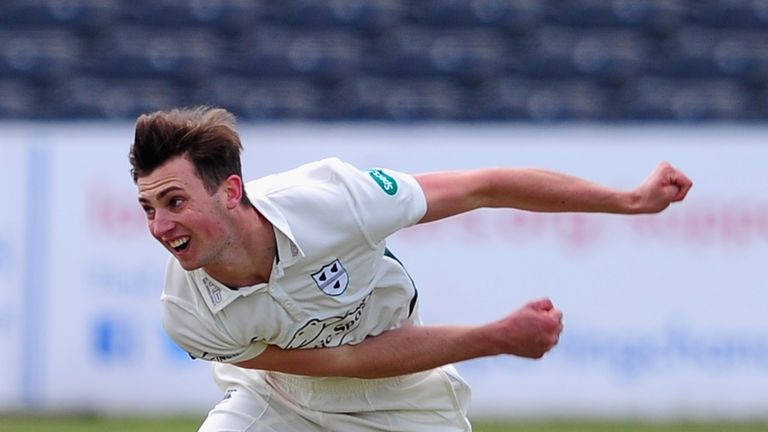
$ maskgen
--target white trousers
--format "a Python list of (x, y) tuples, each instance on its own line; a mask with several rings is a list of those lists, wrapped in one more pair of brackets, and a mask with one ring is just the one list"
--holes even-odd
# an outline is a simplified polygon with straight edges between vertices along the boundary
[(226, 396), (209, 413), (199, 432), (309, 432), (330, 431), (335, 432), (380, 431), (424, 432), (472, 431), (467, 415), (470, 396), (470, 388), (451, 365), (425, 372), (384, 379), (314, 378), (244, 369), (218, 363), (215, 367), (215, 377), (220, 386), (226, 389)]

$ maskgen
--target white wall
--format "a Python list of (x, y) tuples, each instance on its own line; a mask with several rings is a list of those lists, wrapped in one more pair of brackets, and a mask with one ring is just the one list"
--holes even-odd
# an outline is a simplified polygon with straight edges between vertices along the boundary
[[(412, 172), (500, 165), (550, 167), (620, 187), (631, 187), (642, 181), (659, 160), (669, 160), (686, 171), (696, 183), (687, 201), (657, 216), (548, 215), (501, 210), (485, 210), (400, 232), (389, 246), (406, 265), (419, 286), (423, 320), (432, 323), (470, 323), (494, 319), (535, 297), (550, 296), (565, 312), (566, 327), (559, 346), (541, 362), (497, 357), (458, 365), (474, 389), (474, 413), (505, 416), (671, 416), (732, 417), (759, 416), (768, 412), (768, 288), (764, 272), (768, 248), (767, 127), (698, 125), (694, 127), (469, 125), (311, 125), (290, 123), (241, 125), (246, 177), (251, 178), (332, 154), (364, 167), (381, 166)], [(89, 409), (128, 412), (204, 411), (220, 397), (203, 362), (193, 361), (169, 342), (160, 327), (158, 313), (165, 254), (148, 236), (128, 171), (127, 155), (133, 124), (62, 124), (0, 123), (0, 184), (3, 200), (0, 228), (0, 409)]]

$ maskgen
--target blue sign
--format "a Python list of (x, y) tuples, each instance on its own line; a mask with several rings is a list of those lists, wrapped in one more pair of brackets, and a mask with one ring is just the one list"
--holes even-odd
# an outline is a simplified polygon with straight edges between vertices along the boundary
[(93, 322), (91, 330), (91, 345), (93, 354), (99, 359), (105, 362), (111, 363), (116, 362), (131, 362), (137, 355), (139, 350), (137, 332), (133, 321), (119, 317), (110, 316), (106, 317), (100, 317)]

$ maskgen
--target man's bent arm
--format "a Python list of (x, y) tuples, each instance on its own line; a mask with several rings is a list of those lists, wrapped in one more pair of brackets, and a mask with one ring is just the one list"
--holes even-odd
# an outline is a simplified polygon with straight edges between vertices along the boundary
[(481, 357), (506, 354), (529, 358), (540, 358), (557, 343), (562, 327), (562, 313), (545, 299), (530, 303), (501, 319), (484, 325), (466, 326), (410, 326), (388, 331), (357, 344), (331, 348), (285, 350), (271, 345), (259, 356), (236, 365), (245, 368), (269, 370), (311, 376), (335, 376), (365, 378), (382, 378), (418, 372), (444, 365)]
[(420, 222), (429, 222), (483, 207), (517, 209), (542, 212), (594, 212), (627, 214), (660, 212), (673, 202), (683, 200), (692, 184), (683, 172), (662, 161), (643, 183), (633, 190), (625, 191), (612, 188), (578, 177), (554, 171), (531, 168), (497, 168), (461, 171), (426, 173), (415, 176), (426, 195), (428, 210)]

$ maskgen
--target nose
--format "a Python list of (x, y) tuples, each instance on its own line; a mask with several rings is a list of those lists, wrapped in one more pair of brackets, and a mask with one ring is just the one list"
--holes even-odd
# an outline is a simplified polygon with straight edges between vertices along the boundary
[(169, 232), (174, 228), (175, 224), (166, 212), (156, 210), (154, 217), (150, 223), (149, 227), (151, 232), (153, 236), (159, 239)]

